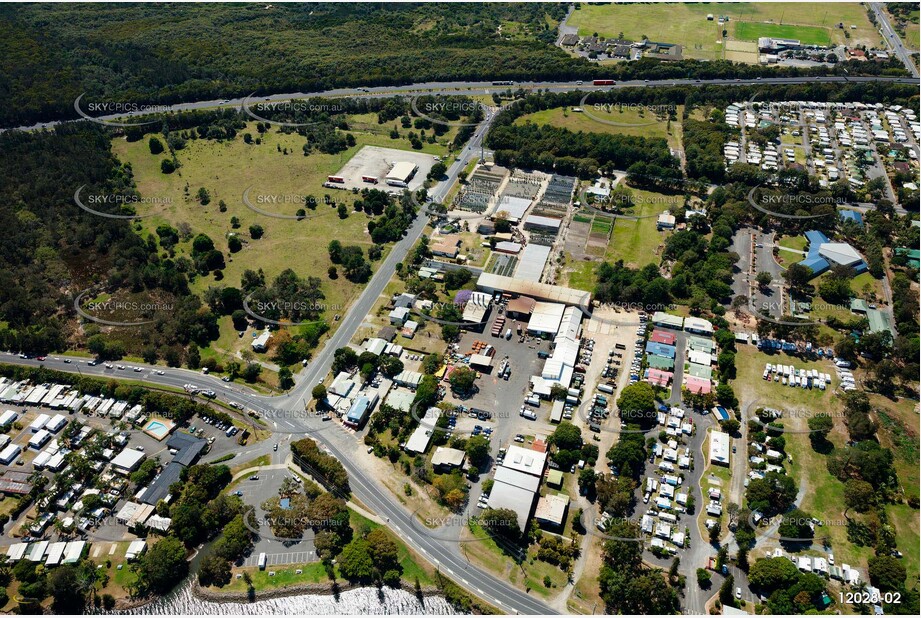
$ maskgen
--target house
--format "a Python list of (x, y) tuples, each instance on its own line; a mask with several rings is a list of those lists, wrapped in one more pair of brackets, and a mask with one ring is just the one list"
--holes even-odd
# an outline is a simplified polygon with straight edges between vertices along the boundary
[(253, 351), (261, 353), (265, 352), (272, 335), (271, 331), (269, 329), (265, 329), (258, 337), (254, 339), (252, 343), (252, 347)]
[(447, 234), (435, 238), (429, 247), (432, 255), (454, 259), (456, 258), (459, 252), (459, 248), (461, 241), (460, 235), (454, 234)]
[(114, 471), (123, 475), (127, 475), (136, 470), (146, 455), (142, 452), (130, 448), (126, 448), (111, 461), (111, 465)]
[(418, 426), (405, 443), (404, 450), (409, 453), (420, 454), (424, 453), (428, 448), (433, 434), (436, 429), (438, 420), (441, 415), (441, 410), (436, 407), (431, 407), (426, 412), (424, 416), (419, 422)]
[(466, 457), (464, 450), (446, 447), (437, 447), (432, 457), (431, 462), (434, 469), (440, 472), (448, 472), (456, 468), (462, 468)]
[(344, 424), (355, 428), (360, 428), (366, 421), (378, 399), (377, 392), (369, 397), (362, 395), (357, 398), (350, 407), (343, 421)]
[(568, 495), (563, 494), (550, 494), (539, 499), (534, 514), (535, 518), (540, 524), (552, 527), (559, 527), (563, 525), (570, 500)]
[(409, 308), (403, 307), (395, 307), (389, 314), (389, 320), (391, 325), (400, 326), (401, 328), (408, 319), (410, 315), (410, 311)]
[(710, 438), (710, 462), (719, 465), (728, 466), (730, 461), (730, 437), (727, 433), (719, 431), (711, 431)]
[(676, 221), (676, 217), (667, 212), (659, 215), (657, 219), (657, 230), (670, 230), (675, 228)]

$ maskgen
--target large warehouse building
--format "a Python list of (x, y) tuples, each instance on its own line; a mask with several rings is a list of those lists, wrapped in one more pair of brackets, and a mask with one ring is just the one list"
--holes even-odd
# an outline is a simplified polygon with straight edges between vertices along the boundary
[(386, 184), (399, 187), (407, 187), (409, 182), (416, 173), (418, 166), (410, 162), (403, 161), (395, 163), (386, 177)]

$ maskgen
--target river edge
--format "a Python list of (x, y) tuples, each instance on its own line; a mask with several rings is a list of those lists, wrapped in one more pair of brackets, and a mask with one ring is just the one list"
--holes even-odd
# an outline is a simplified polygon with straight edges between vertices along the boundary
[[(437, 588), (430, 586), (423, 587), (417, 590), (414, 584), (404, 581), (396, 588), (359, 585), (347, 582), (341, 583), (337, 582), (313, 583), (273, 589), (262, 592), (257, 591), (251, 598), (248, 592), (232, 592), (202, 588), (195, 577), (191, 583), (190, 590), (193, 596), (205, 602), (250, 604), (255, 602), (297, 596), (323, 596), (334, 597), (343, 592), (360, 589), (379, 590), (385, 589), (400, 590), (412, 594), (421, 600), (427, 597), (443, 597), (443, 592)], [(161, 600), (176, 590), (164, 595), (155, 595), (139, 599), (118, 599), (112, 613), (120, 613), (138, 609)], [(178, 583), (177, 589), (184, 584)]]

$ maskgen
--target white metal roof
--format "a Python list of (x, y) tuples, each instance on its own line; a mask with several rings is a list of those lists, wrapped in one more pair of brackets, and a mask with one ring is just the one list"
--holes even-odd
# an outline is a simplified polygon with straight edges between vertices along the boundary
[(524, 280), (538, 282), (548, 259), (550, 254), (551, 247), (532, 243), (527, 245), (519, 255), (519, 261), (515, 274), (516, 278)]
[(482, 289), (506, 292), (534, 297), (539, 300), (556, 302), (580, 307), (587, 313), (589, 309), (591, 300), (591, 293), (555, 285), (540, 283), (484, 272), (478, 277), (477, 286)]

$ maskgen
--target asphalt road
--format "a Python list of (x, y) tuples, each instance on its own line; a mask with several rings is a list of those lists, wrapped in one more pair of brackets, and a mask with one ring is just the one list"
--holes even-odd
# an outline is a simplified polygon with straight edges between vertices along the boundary
[[(66, 364), (62, 357), (49, 357), (43, 364), (33, 359), (20, 359), (15, 355), (0, 353), (1, 361), (35, 366), (42, 364), (53, 369), (101, 377), (121, 377), (181, 388), (185, 384), (217, 391), (219, 399), (262, 411), (276, 432), (312, 435), (347, 468), (354, 496), (388, 523), (398, 535), (464, 588), (508, 613), (543, 614), (556, 613), (552, 608), (494, 575), (483, 571), (467, 562), (458, 545), (437, 540), (426, 534), (412, 521), (413, 515), (361, 468), (353, 456), (356, 442), (352, 436), (304, 412), (311, 390), (330, 370), (335, 349), (345, 346), (351, 339), (393, 275), (397, 263), (401, 262), (423, 232), (428, 217), (419, 216), (403, 238), (395, 244), (358, 299), (347, 312), (333, 335), (298, 377), (295, 387), (286, 394), (274, 397), (260, 395), (237, 385), (224, 383), (215, 377), (184, 369), (164, 369), (141, 365), (142, 372), (107, 369), (105, 365), (89, 366), (84, 359), (73, 358)], [(572, 82), (517, 82), (516, 87), (557, 91), (685, 85), (781, 84), (848, 81), (837, 77), (810, 77), (806, 78), (775, 78), (752, 80), (673, 80), (620, 82), (614, 87), (585, 86)], [(314, 96), (379, 96), (420, 93), (463, 94), (488, 93), (496, 89), (490, 83), (449, 82), (366, 89), (340, 89), (319, 93), (297, 93), (273, 95), (265, 98), (275, 101)], [(491, 113), (479, 127), (448, 171), (446, 180), (438, 185), (431, 194), (434, 201), (441, 201), (458, 174), (477, 153), (492, 119)], [(243, 99), (227, 101), (207, 101), (174, 105), (170, 110), (177, 111), (224, 106), (239, 107)], [(906, 78), (850, 77), (849, 81), (889, 81), (914, 84), (917, 80)], [(45, 123), (24, 129), (48, 127), (59, 123)]]
[[(142, 367), (141, 372), (108, 368), (103, 364), (89, 366), (86, 358), (50, 356), (44, 361), (21, 359), (16, 354), (0, 353), (0, 361), (31, 366), (43, 365), (51, 369), (98, 377), (115, 377), (140, 380), (154, 384), (181, 388), (188, 383), (202, 390), (213, 389), (221, 401), (237, 403), (245, 407), (261, 411), (264, 418), (272, 423), (276, 432), (311, 436), (323, 444), (328, 452), (341, 461), (349, 475), (351, 488), (355, 498), (387, 522), (394, 532), (458, 584), (507, 613), (540, 614), (556, 614), (552, 608), (494, 575), (481, 570), (468, 562), (457, 543), (446, 543), (427, 534), (413, 520), (414, 515), (399, 504), (392, 494), (361, 468), (354, 457), (355, 438), (332, 424), (304, 412), (311, 390), (330, 370), (334, 351), (348, 343), (394, 273), (396, 263), (400, 262), (422, 234), (428, 218), (423, 215), (417, 218), (406, 236), (394, 246), (358, 299), (348, 311), (335, 333), (298, 377), (296, 386), (287, 394), (274, 397), (264, 396), (232, 383), (225, 383), (216, 377), (185, 369), (155, 367), (134, 363), (130, 367)], [(486, 118), (448, 172), (448, 179), (434, 189), (433, 199), (441, 200), (457, 175), (478, 152), (479, 145), (492, 118)], [(275, 441), (268, 440), (260, 450), (271, 449)]]
[[(169, 105), (157, 111), (175, 112), (211, 108), (240, 108), (246, 100), (248, 105), (268, 101), (274, 102), (315, 97), (334, 98), (338, 97), (412, 95), (430, 94), (451, 95), (465, 94), (469, 95), (488, 94), (509, 88), (509, 86), (493, 86), (491, 82), (455, 82), (430, 82), (397, 86), (385, 86), (370, 88), (341, 88), (315, 92), (282, 93), (251, 98), (218, 99)], [(516, 82), (512, 88), (558, 92), (577, 90), (590, 91), (643, 87), (726, 85), (769, 85), (862, 82), (890, 82), (910, 84), (917, 84), (917, 78), (873, 76), (811, 76), (774, 78), (738, 79), (734, 78), (701, 80), (688, 79), (636, 80), (619, 81), (613, 86), (594, 86), (589, 82), (581, 83), (577, 81), (561, 82)], [(94, 116), (95, 119), (108, 121), (123, 120), (143, 115), (141, 112)], [(21, 130), (31, 130), (51, 127), (74, 120), (41, 123), (14, 128)]]
[(896, 33), (889, 20), (881, 3), (870, 3), (870, 6), (876, 16), (880, 31), (890, 48), (898, 57), (915, 78), (919, 78), (919, 72), (908, 50), (904, 45), (901, 39)]

